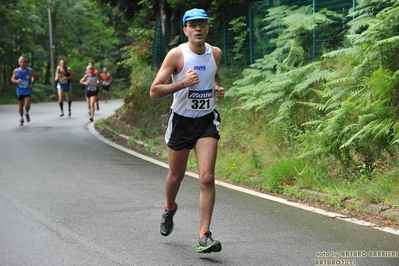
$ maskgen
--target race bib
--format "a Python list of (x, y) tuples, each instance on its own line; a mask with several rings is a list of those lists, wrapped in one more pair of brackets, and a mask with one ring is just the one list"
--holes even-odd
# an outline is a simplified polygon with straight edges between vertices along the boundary
[(87, 86), (89, 91), (95, 91), (97, 90), (97, 86), (96, 82), (97, 78), (95, 76), (93, 77), (88, 77), (87, 80), (88, 84)]
[(186, 109), (191, 110), (209, 110), (213, 108), (214, 104), (214, 96), (213, 89), (208, 89), (206, 90), (188, 90), (188, 92), (186, 104)]
[(59, 83), (63, 85), (68, 83), (68, 80), (66, 80), (62, 78), (60, 78), (59, 81)]
[(19, 85), (20, 88), (28, 88), (29, 86), (29, 81), (28, 81), (24, 80), (26, 81), (21, 81)]
[(89, 85), (88, 88), (89, 91), (96, 91), (97, 89), (98, 88), (94, 85)]
[(110, 84), (108, 81), (104, 81), (103, 80), (102, 85), (107, 86)]

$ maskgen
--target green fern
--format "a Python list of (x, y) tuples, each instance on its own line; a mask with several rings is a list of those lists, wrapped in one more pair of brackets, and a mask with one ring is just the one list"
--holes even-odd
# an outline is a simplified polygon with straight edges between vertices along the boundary
[[(397, 57), (399, 46), (399, 38), (396, 33), (399, 26), (399, 1), (365, 0), (359, 2), (356, 12), (349, 14), (354, 18), (349, 24), (348, 33), (345, 37), (345, 48), (327, 52), (317, 61), (311, 62), (308, 57), (310, 33), (314, 30), (321, 30), (333, 21), (323, 14), (312, 14), (309, 7), (295, 8), (282, 7), (271, 9), (265, 19), (269, 22), (265, 30), (278, 37), (273, 40), (277, 49), (258, 60), (245, 71), (242, 79), (235, 82), (234, 86), (227, 92), (227, 96), (233, 95), (241, 100), (240, 109), (263, 111), (272, 118), (269, 124), (283, 122), (298, 129), (298, 133), (308, 137), (298, 136), (299, 145), (306, 147), (301, 157), (322, 155), (335, 157), (347, 168), (356, 170), (358, 160), (372, 164), (382, 153), (398, 150), (394, 145), (399, 143), (399, 118), (398, 110), (399, 90), (399, 60), (392, 60)], [(307, 142), (312, 139), (312, 143)]]

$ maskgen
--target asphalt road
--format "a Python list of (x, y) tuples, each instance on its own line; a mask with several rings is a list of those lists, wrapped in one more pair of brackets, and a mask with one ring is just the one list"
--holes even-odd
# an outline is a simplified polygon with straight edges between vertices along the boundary
[[(59, 117), (58, 103), (31, 104), (31, 122), (19, 127), (17, 105), (0, 106), (0, 266), (48, 266), (157, 265), (230, 265), (248, 266), (257, 265), (281, 266), (330, 265), (399, 266), (399, 235), (313, 212), (233, 189), (220, 183), (217, 187), (217, 197), (211, 229), (215, 238), (221, 241), (223, 249), (220, 253), (199, 254), (195, 252), (198, 235), (198, 180), (190, 175), (186, 176), (178, 196), (179, 210), (175, 215), (175, 230), (168, 238), (159, 234), (159, 224), (164, 204), (164, 182), (167, 171), (163, 164), (141, 158), (100, 138), (90, 131), (86, 102), (73, 102), (72, 117)], [(94, 120), (109, 116), (121, 105), (123, 101), (112, 100), (107, 103), (100, 102), (100, 109)]]

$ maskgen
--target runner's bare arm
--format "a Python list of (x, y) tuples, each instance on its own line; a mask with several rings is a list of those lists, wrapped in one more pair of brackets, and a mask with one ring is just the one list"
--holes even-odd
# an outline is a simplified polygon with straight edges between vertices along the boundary
[(18, 85), (20, 81), (17, 79), (17, 70), (16, 68), (13, 72), (11, 79), (11, 82), (14, 84)]
[(167, 96), (187, 87), (197, 84), (199, 82), (196, 72), (190, 69), (185, 73), (185, 77), (181, 80), (173, 83), (167, 83), (169, 80), (172, 74), (177, 74), (182, 71), (183, 67), (183, 57), (182, 52), (180, 48), (174, 48), (169, 52), (165, 58), (163, 63), (158, 73), (151, 86), (150, 91), (150, 96), (152, 99), (161, 98)]
[(70, 75), (70, 76), (67, 78), (71, 80), (75, 78), (76, 76), (74, 72), (71, 68), (67, 67), (69, 68), (67, 70)]
[(31, 80), (30, 87), (32, 88), (34, 85), (36, 80), (36, 76), (35, 72), (31, 67)]
[(83, 85), (87, 85), (86, 78), (88, 77), (85, 75), (80, 79), (79, 83)]
[[(225, 94), (225, 90), (224, 88), (220, 86), (220, 81), (218, 71), (217, 71), (215, 75), (214, 81), (215, 85), (215, 94), (218, 99), (223, 99)], [(212, 45), (212, 49), (215, 61), (218, 67), (222, 56), (222, 52), (220, 48), (213, 46)]]
[(59, 72), (59, 68), (58, 65), (55, 71), (55, 75), (54, 80), (57, 81), (58, 81), (59, 77), (59, 73), (57, 72)]

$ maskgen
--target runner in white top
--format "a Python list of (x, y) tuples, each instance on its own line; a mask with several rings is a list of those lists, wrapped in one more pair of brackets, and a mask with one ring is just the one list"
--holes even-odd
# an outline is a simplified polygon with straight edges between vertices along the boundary
[(195, 118), (203, 116), (212, 112), (215, 108), (214, 89), (215, 85), (214, 80), (217, 70), (217, 66), (214, 59), (212, 48), (209, 44), (205, 43), (205, 53), (201, 55), (196, 54), (190, 50), (188, 44), (184, 43), (179, 46), (183, 54), (184, 62), (183, 68), (181, 72), (172, 76), (173, 83), (184, 79), (186, 72), (191, 69), (195, 71), (199, 81), (198, 84), (196, 84), (178, 91), (173, 94), (173, 102), (171, 108), (176, 113), (183, 116)]
[(97, 100), (97, 96), (99, 91), (99, 86), (100, 82), (98, 78), (98, 74), (93, 72), (94, 70), (93, 66), (88, 66), (87, 69), (88, 73), (86, 74), (81, 78), (80, 83), (81, 84), (85, 85), (85, 92), (90, 112), (90, 121), (93, 122), (94, 118), (95, 108), (95, 104)]
[[(191, 9), (186, 12), (183, 18), (183, 32), (188, 38), (188, 42), (170, 50), (165, 59), (151, 86), (150, 95), (152, 99), (161, 98), (173, 94), (173, 101), (167, 123), (165, 138), (168, 146), (169, 170), (166, 181), (166, 199), (165, 210), (161, 217), (160, 231), (163, 236), (168, 236), (174, 229), (173, 217), (177, 210), (176, 198), (186, 170), (190, 149), (194, 149), (197, 160), (200, 186), (199, 204), (200, 220), (200, 230), (197, 251), (199, 253), (219, 252), (222, 248), (221, 243), (213, 239), (210, 230), (210, 225), (215, 199), (215, 179), (214, 175), (218, 141), (220, 137), (219, 131), (220, 117), (215, 108), (215, 98), (224, 99), (225, 89), (220, 86), (217, 70), (217, 66), (221, 60), (222, 52), (218, 47), (212, 46), (205, 42), (209, 29), (207, 22), (208, 17), (205, 11), (201, 9)], [(166, 84), (171, 76), (173, 83)]]

